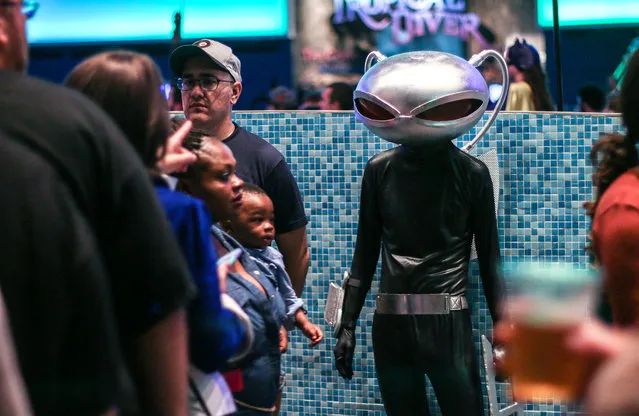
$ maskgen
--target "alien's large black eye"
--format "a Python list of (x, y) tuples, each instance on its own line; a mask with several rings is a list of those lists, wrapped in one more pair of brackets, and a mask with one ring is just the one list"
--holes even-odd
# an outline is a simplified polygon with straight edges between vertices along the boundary
[(416, 115), (417, 118), (428, 121), (449, 121), (461, 119), (471, 114), (481, 107), (483, 101), (476, 99), (464, 99), (462, 100), (454, 101), (431, 108)]
[(373, 120), (382, 121), (386, 121), (394, 119), (394, 115), (390, 112), (379, 105), (371, 101), (364, 98), (355, 98), (355, 104), (360, 114), (369, 119)]

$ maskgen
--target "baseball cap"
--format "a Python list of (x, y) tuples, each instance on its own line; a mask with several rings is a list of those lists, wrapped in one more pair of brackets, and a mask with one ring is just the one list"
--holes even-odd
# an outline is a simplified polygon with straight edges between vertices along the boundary
[(217, 66), (230, 73), (230, 74), (236, 82), (242, 82), (241, 73), (241, 64), (238, 58), (228, 46), (216, 41), (208, 39), (201, 39), (190, 45), (181, 46), (175, 49), (171, 54), (169, 59), (170, 67), (174, 75), (180, 76), (185, 63), (189, 58), (200, 56), (207, 56)]

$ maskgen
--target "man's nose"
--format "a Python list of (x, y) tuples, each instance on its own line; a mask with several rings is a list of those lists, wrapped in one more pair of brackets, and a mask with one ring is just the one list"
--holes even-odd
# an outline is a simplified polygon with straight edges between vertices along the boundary
[(239, 191), (243, 186), (244, 185), (244, 181), (235, 174), (233, 174), (231, 185), (232, 187), (235, 191)]
[(202, 96), (204, 95), (204, 91), (201, 86), (199, 82), (195, 82), (194, 86), (193, 87), (190, 91), (191, 96), (195, 96), (197, 97)]

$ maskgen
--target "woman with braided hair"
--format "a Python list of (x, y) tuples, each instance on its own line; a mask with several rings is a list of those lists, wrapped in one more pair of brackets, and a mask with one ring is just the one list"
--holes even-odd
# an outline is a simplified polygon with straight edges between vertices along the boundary
[(624, 124), (627, 130), (625, 135), (613, 134), (602, 136), (592, 147), (590, 158), (595, 168), (593, 183), (596, 188), (596, 199), (585, 205), (588, 213), (592, 218), (592, 251), (605, 273), (604, 288), (611, 306), (613, 323), (620, 326), (639, 326), (639, 155), (637, 151), (637, 142), (639, 138), (639, 51), (634, 54), (629, 62), (628, 71), (621, 87), (620, 104)]

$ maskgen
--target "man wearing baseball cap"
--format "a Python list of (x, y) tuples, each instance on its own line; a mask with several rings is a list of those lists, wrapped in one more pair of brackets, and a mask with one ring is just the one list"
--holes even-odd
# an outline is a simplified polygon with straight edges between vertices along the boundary
[(276, 243), (283, 255), (286, 268), (298, 297), (302, 292), (308, 267), (308, 246), (306, 232), (307, 219), (298, 186), (283, 155), (269, 143), (232, 121), (232, 108), (237, 102), (242, 91), (241, 63), (230, 47), (214, 40), (202, 39), (191, 44), (176, 48), (170, 56), (170, 67), (177, 79), (177, 86), (182, 90), (182, 101), (185, 117), (193, 122), (194, 127), (206, 131), (212, 136), (221, 139), (232, 151), (237, 162), (236, 174), (245, 181), (256, 185), (264, 189), (274, 203), (275, 213)]

